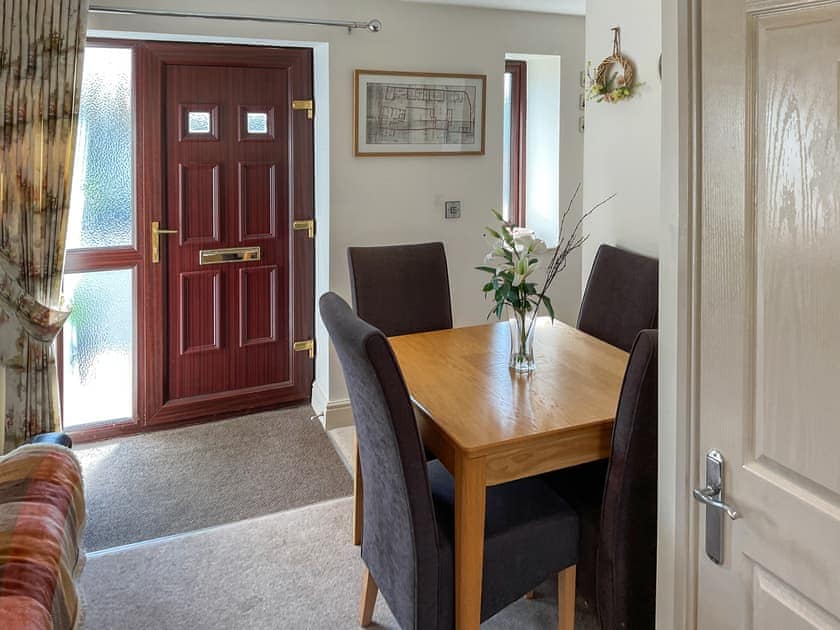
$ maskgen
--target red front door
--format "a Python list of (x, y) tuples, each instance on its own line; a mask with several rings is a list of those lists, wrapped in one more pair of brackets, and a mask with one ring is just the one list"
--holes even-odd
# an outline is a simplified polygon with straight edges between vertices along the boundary
[(293, 222), (313, 217), (313, 127), (306, 111), (292, 109), (292, 100), (312, 98), (312, 62), (310, 50), (251, 48), (233, 46), (150, 44), (152, 79), (160, 88), (161, 133), (160, 196), (163, 203), (158, 216), (152, 211), (152, 219), (159, 222), (159, 262), (150, 264), (153, 293), (150, 337), (152, 361), (149, 422), (160, 422), (208, 417), (309, 398), (314, 365), (308, 352), (295, 352), (293, 343), (313, 338), (313, 242), (306, 230), (294, 230)]

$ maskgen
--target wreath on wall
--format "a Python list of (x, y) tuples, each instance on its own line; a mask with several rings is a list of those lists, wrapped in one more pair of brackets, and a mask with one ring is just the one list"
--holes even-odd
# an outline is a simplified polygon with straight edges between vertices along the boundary
[[(635, 67), (632, 61), (621, 52), (620, 41), (620, 28), (615, 26), (612, 30), (614, 34), (613, 50), (612, 54), (604, 59), (597, 67), (594, 76), (591, 71), (591, 62), (588, 68), (589, 87), (588, 92), (588, 99), (603, 102), (615, 103), (633, 96), (636, 89), (643, 85), (635, 80)], [(621, 69), (613, 71), (617, 67)]]

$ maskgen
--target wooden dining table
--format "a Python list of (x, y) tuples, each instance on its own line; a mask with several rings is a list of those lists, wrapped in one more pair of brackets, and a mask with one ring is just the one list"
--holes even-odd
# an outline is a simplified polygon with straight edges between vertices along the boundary
[[(609, 457), (613, 421), (629, 354), (561, 322), (539, 318), (535, 332), (536, 371), (519, 375), (508, 368), (510, 338), (508, 322), (406, 335), (389, 339), (402, 371), (416, 411), (419, 430), (425, 445), (453, 475), (455, 484), (455, 551), (456, 626), (458, 630), (478, 629), (480, 622), (486, 487)], [(357, 486), (357, 537), (361, 537), (361, 485)]]

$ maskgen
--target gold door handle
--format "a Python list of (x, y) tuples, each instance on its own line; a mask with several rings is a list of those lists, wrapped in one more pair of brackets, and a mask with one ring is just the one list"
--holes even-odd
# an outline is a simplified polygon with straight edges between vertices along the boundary
[(160, 234), (178, 234), (177, 230), (160, 228), (160, 224), (159, 221), (153, 221), (151, 225), (151, 239), (152, 259), (152, 263), (160, 263)]

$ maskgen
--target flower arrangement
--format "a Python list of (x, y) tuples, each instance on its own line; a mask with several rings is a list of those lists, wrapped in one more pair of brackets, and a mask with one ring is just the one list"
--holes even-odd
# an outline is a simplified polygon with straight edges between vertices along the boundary
[[(570, 254), (582, 246), (589, 236), (581, 233), (583, 220), (615, 196), (610, 196), (582, 215), (567, 237), (563, 235), (566, 223), (580, 189), (579, 184), (561, 220), (558, 243), (549, 256), (549, 249), (544, 241), (536, 237), (533, 230), (512, 225), (495, 209), (491, 211), (498, 222), (498, 228), (486, 227), (485, 238), (492, 239), (491, 248), (484, 261), (485, 265), (475, 268), (490, 274), (490, 280), (482, 287), (485, 297), (492, 296), (493, 306), (488, 314), (488, 319), (494, 315), (501, 321), (507, 307), (510, 312), (511, 340), (510, 367), (518, 372), (532, 372), (535, 368), (532, 348), (535, 320), (542, 305), (553, 321), (555, 317), (553, 305), (547, 293), (557, 275), (566, 268)], [(540, 285), (531, 279), (543, 265), (546, 258), (544, 279)]]
[(553, 318), (553, 308), (549, 299), (545, 296), (538, 293), (536, 283), (527, 280), (539, 267), (540, 259), (548, 250), (544, 241), (536, 237), (534, 231), (526, 228), (516, 227), (505, 221), (499, 212), (493, 208), (492, 212), (499, 222), (498, 230), (487, 226), (485, 237), (489, 236), (495, 239), (492, 248), (485, 258), (486, 265), (476, 268), (492, 275), (491, 279), (483, 288), (484, 294), (493, 293), (495, 303), (487, 318), (495, 314), (501, 320), (504, 307), (508, 305), (517, 310), (529, 311), (537, 309), (542, 301)]

